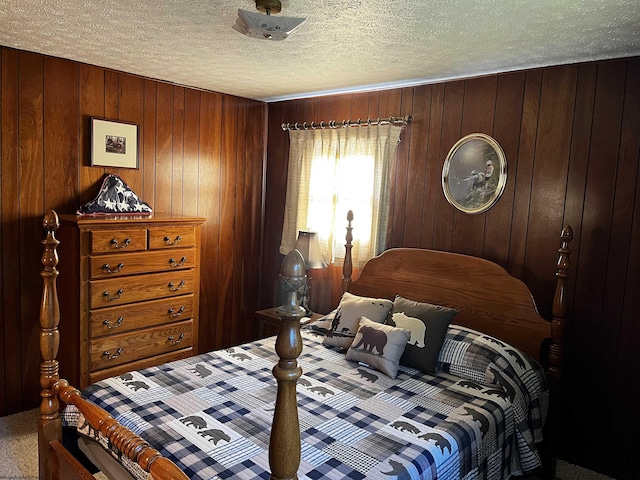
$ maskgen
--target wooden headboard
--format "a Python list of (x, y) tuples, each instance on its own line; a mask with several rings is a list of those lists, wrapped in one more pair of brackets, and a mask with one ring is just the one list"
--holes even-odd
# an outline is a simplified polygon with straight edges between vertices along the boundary
[(539, 315), (530, 292), (523, 282), (511, 276), (501, 267), (487, 260), (459, 254), (430, 250), (399, 248), (386, 251), (379, 256), (368, 261), (362, 271), (359, 279), (351, 284), (350, 292), (357, 295), (382, 297), (392, 299), (397, 293), (412, 300), (446, 306), (458, 310), (454, 323), (476, 329), (504, 340), (537, 359), (540, 346), (544, 339), (550, 337), (549, 322)]
[[(562, 362), (562, 345), (566, 304), (566, 282), (568, 275), (570, 250), (568, 244), (573, 236), (571, 227), (565, 227), (561, 235), (561, 245), (557, 267), (557, 285), (552, 308), (553, 316), (551, 322), (539, 314), (531, 292), (521, 280), (512, 276), (502, 267), (488, 260), (461, 254), (424, 249), (408, 248), (393, 248), (366, 262), (357, 280), (351, 282), (351, 223), (353, 216), (349, 212), (348, 219), (346, 252), (347, 258), (343, 271), (343, 288), (356, 295), (394, 299), (396, 294), (412, 300), (446, 306), (458, 310), (454, 323), (478, 330), (506, 341), (552, 369), (551, 373), (559, 376)], [(550, 352), (542, 348), (546, 339), (551, 339)]]

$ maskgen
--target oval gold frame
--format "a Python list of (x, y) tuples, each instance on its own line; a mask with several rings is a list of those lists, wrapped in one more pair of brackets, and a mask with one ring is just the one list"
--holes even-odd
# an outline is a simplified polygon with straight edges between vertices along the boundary
[(442, 173), (442, 185), (444, 194), (448, 202), (456, 208), (467, 214), (478, 214), (487, 211), (498, 201), (504, 190), (507, 179), (507, 164), (504, 152), (498, 142), (490, 136), (480, 133), (473, 133), (462, 138), (456, 142), (449, 152), (444, 163)]

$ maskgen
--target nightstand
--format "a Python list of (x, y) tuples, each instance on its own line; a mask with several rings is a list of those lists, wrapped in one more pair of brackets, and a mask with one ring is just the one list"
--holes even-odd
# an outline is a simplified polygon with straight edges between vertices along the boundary
[[(256, 310), (255, 315), (258, 322), (258, 334), (259, 338), (264, 338), (270, 336), (278, 335), (280, 328), (280, 318), (277, 313), (278, 306), (266, 309), (257, 311)], [(324, 315), (312, 312), (310, 321), (314, 321), (324, 316)]]

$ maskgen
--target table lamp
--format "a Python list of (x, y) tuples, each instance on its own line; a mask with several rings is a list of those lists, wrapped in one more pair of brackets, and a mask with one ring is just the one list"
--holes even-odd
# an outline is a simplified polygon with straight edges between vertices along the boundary
[(302, 294), (301, 305), (305, 310), (308, 316), (311, 312), (309, 305), (310, 292), (311, 284), (311, 279), (310, 270), (315, 269), (322, 269), (328, 267), (320, 251), (319, 241), (317, 232), (300, 230), (294, 249), (299, 251), (302, 255), (306, 268), (307, 281), (306, 286)]

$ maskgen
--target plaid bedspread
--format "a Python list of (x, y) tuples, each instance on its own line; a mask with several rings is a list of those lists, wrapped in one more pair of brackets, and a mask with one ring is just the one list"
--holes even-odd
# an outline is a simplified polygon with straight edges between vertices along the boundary
[[(539, 431), (523, 436), (518, 427), (519, 417), (507, 391), (444, 373), (434, 377), (402, 366), (396, 379), (345, 359), (345, 354), (323, 345), (315, 333), (303, 330), (304, 349), (299, 359), (303, 374), (298, 383), (298, 400), (302, 445), (299, 479), (500, 479), (535, 468), (539, 462), (532, 442), (539, 437)], [(268, 449), (269, 435), (276, 395), (276, 382), (271, 371), (277, 360), (274, 348), (275, 337), (107, 379), (85, 389), (83, 394), (172, 460), (192, 479), (269, 479)], [(109, 448), (104, 439), (88, 429), (74, 407), (67, 407), (63, 418), (67, 423), (96, 438)], [(129, 462), (123, 464), (138, 478), (146, 478), (146, 474)]]

